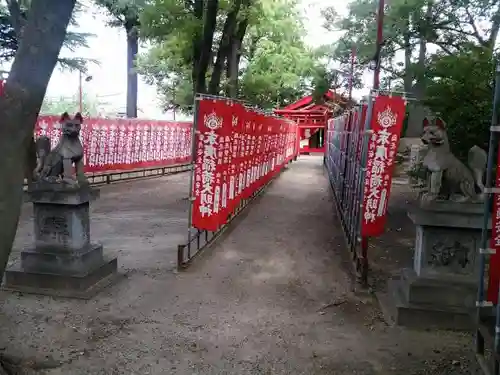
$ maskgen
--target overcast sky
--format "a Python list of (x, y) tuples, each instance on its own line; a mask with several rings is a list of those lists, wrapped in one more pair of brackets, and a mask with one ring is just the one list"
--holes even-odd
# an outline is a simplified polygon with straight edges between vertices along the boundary
[[(96, 34), (94, 38), (89, 39), (90, 48), (80, 49), (74, 53), (63, 50), (61, 56), (77, 56), (91, 58), (101, 61), (99, 66), (90, 66), (88, 74), (94, 77), (90, 82), (84, 82), (84, 90), (89, 96), (98, 97), (115, 108), (124, 111), (126, 98), (126, 40), (124, 31), (120, 28), (111, 28), (106, 25), (107, 16), (100, 10), (93, 6), (91, 1), (87, 1), (89, 5), (87, 12), (82, 13), (79, 19), (80, 26), (79, 30)], [(345, 12), (348, 1), (330, 0), (302, 0), (306, 19), (305, 25), (307, 30), (306, 42), (312, 46), (333, 42), (339, 35), (329, 34), (322, 28), (321, 8), (333, 4), (340, 13)], [(155, 88), (146, 84), (140, 80), (139, 87), (139, 117), (154, 118), (171, 118), (171, 114), (163, 114), (159, 106)], [(52, 76), (46, 95), (53, 96), (72, 96), (78, 92), (78, 72), (63, 72), (57, 69)], [(359, 96), (361, 92), (356, 92), (354, 96)]]

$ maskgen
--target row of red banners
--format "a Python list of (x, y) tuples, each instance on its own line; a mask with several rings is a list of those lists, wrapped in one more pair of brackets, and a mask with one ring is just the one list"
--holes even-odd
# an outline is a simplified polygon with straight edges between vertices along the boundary
[[(119, 170), (130, 170), (138, 168), (158, 167), (189, 163), (191, 158), (192, 122), (179, 122), (127, 119), (84, 118), (80, 136), (84, 149), (84, 158), (85, 172), (101, 172)], [(61, 127), (58, 116), (39, 116), (35, 130), (35, 137), (43, 135), (50, 137), (53, 148), (61, 137)]]
[(222, 100), (207, 99), (199, 101), (197, 113), (197, 129), (195, 137), (194, 175), (192, 189), (193, 202), (192, 213), (192, 227), (204, 230), (215, 231), (227, 222), (230, 215), (237, 207), (242, 199), (247, 199), (279, 173), (286, 163), (295, 157), (298, 151), (296, 123), (289, 120), (265, 115), (246, 108), (243, 105)]
[[(369, 129), (370, 136), (367, 145), (365, 171), (363, 184), (358, 194), (362, 195), (362, 205), (360, 229), (361, 237), (372, 237), (381, 235), (384, 231), (386, 222), (387, 212), (396, 153), (405, 115), (406, 107), (405, 101), (402, 97), (380, 95), (374, 98), (371, 121)], [(346, 150), (348, 141), (351, 147), (355, 147), (355, 158), (349, 162), (356, 163), (361, 168), (365, 128), (365, 120), (368, 106), (364, 104), (360, 111), (347, 112), (343, 115), (329, 121), (329, 128), (328, 137), (333, 137), (337, 139), (328, 139), (328, 144), (336, 144), (340, 151)], [(360, 199), (351, 194), (347, 194), (352, 199)]]

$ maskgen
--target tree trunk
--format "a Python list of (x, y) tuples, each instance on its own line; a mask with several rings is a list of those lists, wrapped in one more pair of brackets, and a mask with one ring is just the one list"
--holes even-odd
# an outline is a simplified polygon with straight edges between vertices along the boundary
[(206, 92), (206, 76), (211, 59), (212, 51), (213, 39), (216, 26), (218, 7), (219, 0), (207, 0), (205, 13), (204, 16), (204, 22), (203, 31), (201, 39), (199, 58), (197, 62), (197, 69), (194, 73), (195, 78), (194, 85), (195, 90), (193, 94)]
[(404, 91), (411, 94), (413, 87), (413, 72), (411, 66), (411, 62), (413, 50), (411, 42), (410, 21), (409, 14), (407, 19), (405, 19), (405, 23), (404, 27), (405, 27), (403, 38), (404, 38), (404, 59), (405, 63), (404, 68), (405, 69), (403, 78), (404, 84)]
[(241, 4), (241, 0), (237, 0), (233, 6), (232, 10), (228, 13), (223, 29), (223, 33), (220, 42), (215, 63), (208, 88), (208, 93), (215, 95), (218, 95), (220, 88), (220, 83), (225, 62), (229, 57), (233, 36), (235, 33), (237, 22), (237, 18)]
[(230, 54), (228, 61), (228, 70), (229, 74), (228, 79), (228, 96), (234, 98), (238, 96), (239, 63), (241, 56), (241, 48), (248, 24), (248, 19), (246, 18), (240, 22), (232, 43)]
[(0, 99), (0, 147), (2, 154), (0, 161), (0, 169), (2, 176), (0, 183), (0, 280), (3, 275), (16, 234), (22, 201), (23, 191), (24, 166), (26, 162), (26, 151), (32, 138), (36, 120), (44, 98), (49, 81), (57, 61), (60, 50), (66, 35), (66, 31), (76, 0), (38, 0), (32, 2), (18, 50), (5, 86), (4, 94)]
[[(193, 36), (193, 53), (192, 74), (193, 94), (196, 94), (197, 90), (197, 81), (199, 61), (200, 57), (202, 42), (202, 31), (196, 30)], [(204, 0), (194, 0), (193, 11), (194, 17), (201, 23), (203, 22), (204, 6)], [(190, 2), (186, 0), (186, 8), (190, 8)]]
[(136, 26), (126, 26), (127, 40), (127, 97), (126, 112), (127, 118), (137, 118), (138, 92), (138, 76), (135, 67), (135, 63), (138, 53), (138, 32)]
[(25, 20), (23, 17), (20, 5), (17, 0), (7, 0), (7, 5), (9, 12), (10, 16), (10, 20), (17, 38), (19, 41), (22, 36), (22, 31), (24, 24)]
[(414, 90), (415, 97), (419, 100), (423, 99), (425, 94), (426, 86), (425, 68), (426, 60), (427, 54), (426, 56), (427, 49), (426, 49), (428, 40), (427, 40), (429, 33), (430, 21), (432, 18), (433, 7), (434, 3), (433, 0), (429, 0), (427, 5), (427, 9), (425, 15), (425, 27), (421, 32), (419, 44), (419, 53), (417, 65), (416, 76), (416, 82)]

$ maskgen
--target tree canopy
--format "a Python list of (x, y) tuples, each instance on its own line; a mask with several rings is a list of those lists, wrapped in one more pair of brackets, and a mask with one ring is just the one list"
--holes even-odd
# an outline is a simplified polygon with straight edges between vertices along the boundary
[(151, 46), (148, 52), (139, 58), (138, 66), (149, 82), (157, 84), (165, 108), (179, 108), (186, 111), (191, 109), (194, 92), (228, 96), (242, 99), (265, 108), (289, 104), (309, 91), (318, 63), (314, 52), (303, 43), (304, 29), (296, 0), (268, 0), (204, 1), (198, 0), (191, 2), (171, 0), (154, 0), (147, 5), (141, 15), (141, 33)]
[[(495, 59), (497, 55), (497, 42), (500, 25), (500, 0), (394, 0), (386, 5), (384, 20), (384, 38), (381, 50), (382, 88), (403, 91), (410, 97), (427, 106), (446, 121), (450, 140), (455, 152), (463, 156), (474, 143), (484, 147), (489, 135), (488, 128), (491, 116)], [(339, 41), (323, 47), (332, 51), (332, 56), (346, 69), (354, 45), (357, 55), (356, 73), (367, 72), (376, 52), (376, 12), (378, 0), (353, 0), (348, 7), (346, 15), (339, 15), (334, 7), (326, 7), (323, 11), (326, 29), (343, 32)]]
[[(23, 29), (27, 21), (27, 17), (31, 4), (31, 0), (6, 0), (5, 3), (0, 2), (0, 63), (12, 61), (18, 49)], [(88, 47), (87, 39), (95, 35), (91, 33), (78, 32), (70, 30), (67, 31), (64, 45), (69, 51), (74, 52), (81, 47)], [(64, 69), (77, 70), (85, 71), (89, 62), (97, 63), (96, 61), (74, 57), (70, 57), (59, 56), (59, 66)], [(70, 21), (70, 27), (78, 27), (78, 15), (87, 8), (83, 5), (77, 2)]]

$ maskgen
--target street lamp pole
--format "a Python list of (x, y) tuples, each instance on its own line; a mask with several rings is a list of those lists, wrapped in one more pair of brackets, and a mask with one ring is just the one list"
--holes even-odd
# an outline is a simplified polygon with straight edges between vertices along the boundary
[[(83, 114), (83, 75), (81, 70), (79, 70), (79, 112)], [(85, 82), (87, 82), (91, 81), (93, 77), (92, 76), (88, 76), (86, 77), (85, 78)]]
[(82, 113), (83, 113), (83, 89), (82, 80), (83, 82), (82, 72), (83, 71), (79, 70), (79, 112)]
[(351, 62), (349, 78), (349, 88), (348, 86), (349, 94), (348, 92), (349, 98), (349, 102), (353, 101), (352, 100), (352, 96), (354, 76), (354, 70), (356, 55), (356, 48), (354, 44), (352, 45), (351, 54)]
[(377, 31), (376, 48), (375, 63), (374, 76), (373, 89), (377, 90), (380, 86), (380, 80), (381, 58), (381, 50), (383, 42), (383, 34), (384, 12), (385, 0), (379, 0), (378, 4), (377, 21)]

